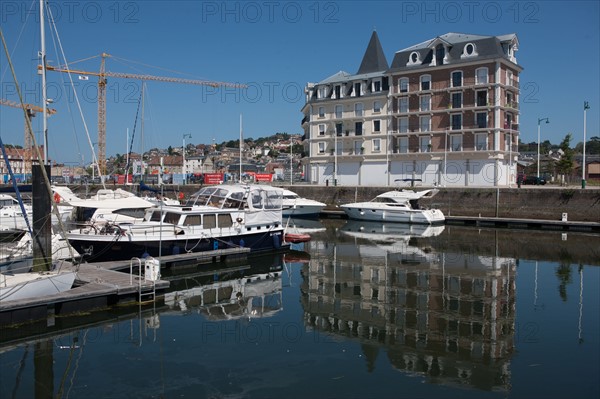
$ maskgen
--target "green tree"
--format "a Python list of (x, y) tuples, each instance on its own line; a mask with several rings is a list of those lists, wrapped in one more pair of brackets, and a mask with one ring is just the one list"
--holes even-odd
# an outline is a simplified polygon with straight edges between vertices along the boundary
[(173, 155), (173, 150), (172, 146), (169, 146), (167, 150), (167, 152), (169, 156)]
[(570, 148), (570, 142), (572, 138), (572, 134), (568, 133), (560, 144), (559, 147), (563, 154), (560, 159), (556, 164), (556, 169), (558, 173), (568, 175), (572, 172), (574, 164), (573, 158), (574, 156), (574, 150)]

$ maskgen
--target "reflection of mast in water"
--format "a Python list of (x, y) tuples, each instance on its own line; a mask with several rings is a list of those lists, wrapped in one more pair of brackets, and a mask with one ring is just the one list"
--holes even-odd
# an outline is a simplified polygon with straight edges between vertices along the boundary
[(582, 326), (583, 304), (583, 266), (580, 265), (579, 268), (580, 283), (579, 304), (579, 310), (578, 331), (579, 332), (578, 339), (579, 343), (583, 343), (582, 330)]

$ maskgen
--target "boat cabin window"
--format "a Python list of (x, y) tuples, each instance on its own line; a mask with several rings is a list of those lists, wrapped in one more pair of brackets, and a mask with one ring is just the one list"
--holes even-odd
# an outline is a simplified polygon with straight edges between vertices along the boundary
[(81, 207), (75, 207), (75, 221), (79, 222), (90, 221), (95, 212), (96, 212), (97, 208)]
[(188, 226), (198, 226), (202, 225), (201, 215), (187, 215), (184, 220), (183, 225)]
[(151, 216), (149, 220), (159, 222), (161, 220), (160, 217), (160, 211), (158, 210), (153, 212), (152, 212)]
[(213, 215), (204, 215), (203, 219), (204, 219), (203, 227), (206, 229), (216, 228), (216, 215), (212, 214)]
[(242, 209), (243, 207), (243, 193), (239, 192), (235, 193), (232, 193), (230, 197), (230, 198), (227, 199), (225, 203), (224, 208), (237, 209)]
[(231, 227), (233, 224), (232, 217), (228, 214), (219, 214), (218, 217), (218, 225), (220, 228), (224, 228)]
[(143, 217), (145, 213), (145, 209), (135, 208), (130, 208), (126, 209), (122, 209), (116, 210), (111, 213), (115, 214), (122, 215), (135, 218), (143, 218)]
[(167, 212), (165, 215), (164, 220), (165, 223), (175, 224), (178, 224), (180, 218), (180, 214)]

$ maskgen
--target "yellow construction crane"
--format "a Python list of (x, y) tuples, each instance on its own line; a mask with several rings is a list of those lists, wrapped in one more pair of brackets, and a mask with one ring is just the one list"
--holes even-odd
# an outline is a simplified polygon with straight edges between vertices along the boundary
[[(30, 124), (25, 121), (24, 142), (24, 153), (26, 158), (25, 161), (31, 170), (30, 164), (31, 162), (32, 152), (32, 142), (33, 132), (29, 132), (29, 124), (31, 126), (32, 118), (36, 116), (36, 112), (43, 112), (43, 108), (32, 104), (23, 104), (9, 100), (5, 99), (0, 99), (0, 105), (2, 105), (21, 109), (25, 108)], [(55, 109), (47, 108), (47, 113), (49, 116), (54, 114), (57, 112)]]
[[(92, 72), (80, 70), (60, 68), (47, 65), (45, 70), (82, 75), (98, 76), (98, 164), (101, 174), (105, 176), (106, 162), (106, 91), (107, 77), (133, 79), (145, 81), (157, 81), (174, 83), (189, 84), (217, 87), (243, 88), (248, 86), (242, 84), (178, 78), (126, 73), (106, 72), (105, 67), (105, 59), (111, 56), (105, 52), (100, 55), (101, 63), (99, 72)], [(40, 71), (42, 66), (37, 66)]]

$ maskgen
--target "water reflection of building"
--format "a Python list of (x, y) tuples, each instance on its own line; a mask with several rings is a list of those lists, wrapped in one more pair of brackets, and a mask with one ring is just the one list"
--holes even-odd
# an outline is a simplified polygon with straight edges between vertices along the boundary
[(270, 258), (265, 260), (254, 259), (251, 265), (224, 267), (217, 270), (206, 271), (203, 267), (196, 273), (187, 273), (183, 276), (176, 276), (168, 277), (171, 282), (170, 292), (165, 294), (165, 304), (173, 310), (186, 313), (194, 311), (204, 315), (208, 320), (224, 320), (242, 318), (269, 317), (283, 309), (282, 300), (282, 286), (281, 275), (283, 267), (282, 254), (276, 254), (274, 260)]
[(342, 235), (337, 245), (321, 241), (308, 242), (311, 260), (303, 269), (302, 297), (306, 325), (321, 331), (360, 339), (370, 369), (374, 366), (378, 351), (373, 348), (384, 348), (393, 367), (408, 373), (416, 373), (426, 376), (430, 382), (462, 385), (487, 390), (502, 390), (508, 387), (510, 380), (509, 360), (512, 353), (515, 328), (515, 263), (513, 259), (454, 252), (434, 252), (424, 239), (417, 246), (400, 234), (395, 242), (388, 231), (384, 237), (380, 231), (372, 232), (372, 237), (363, 229), (361, 237)]

